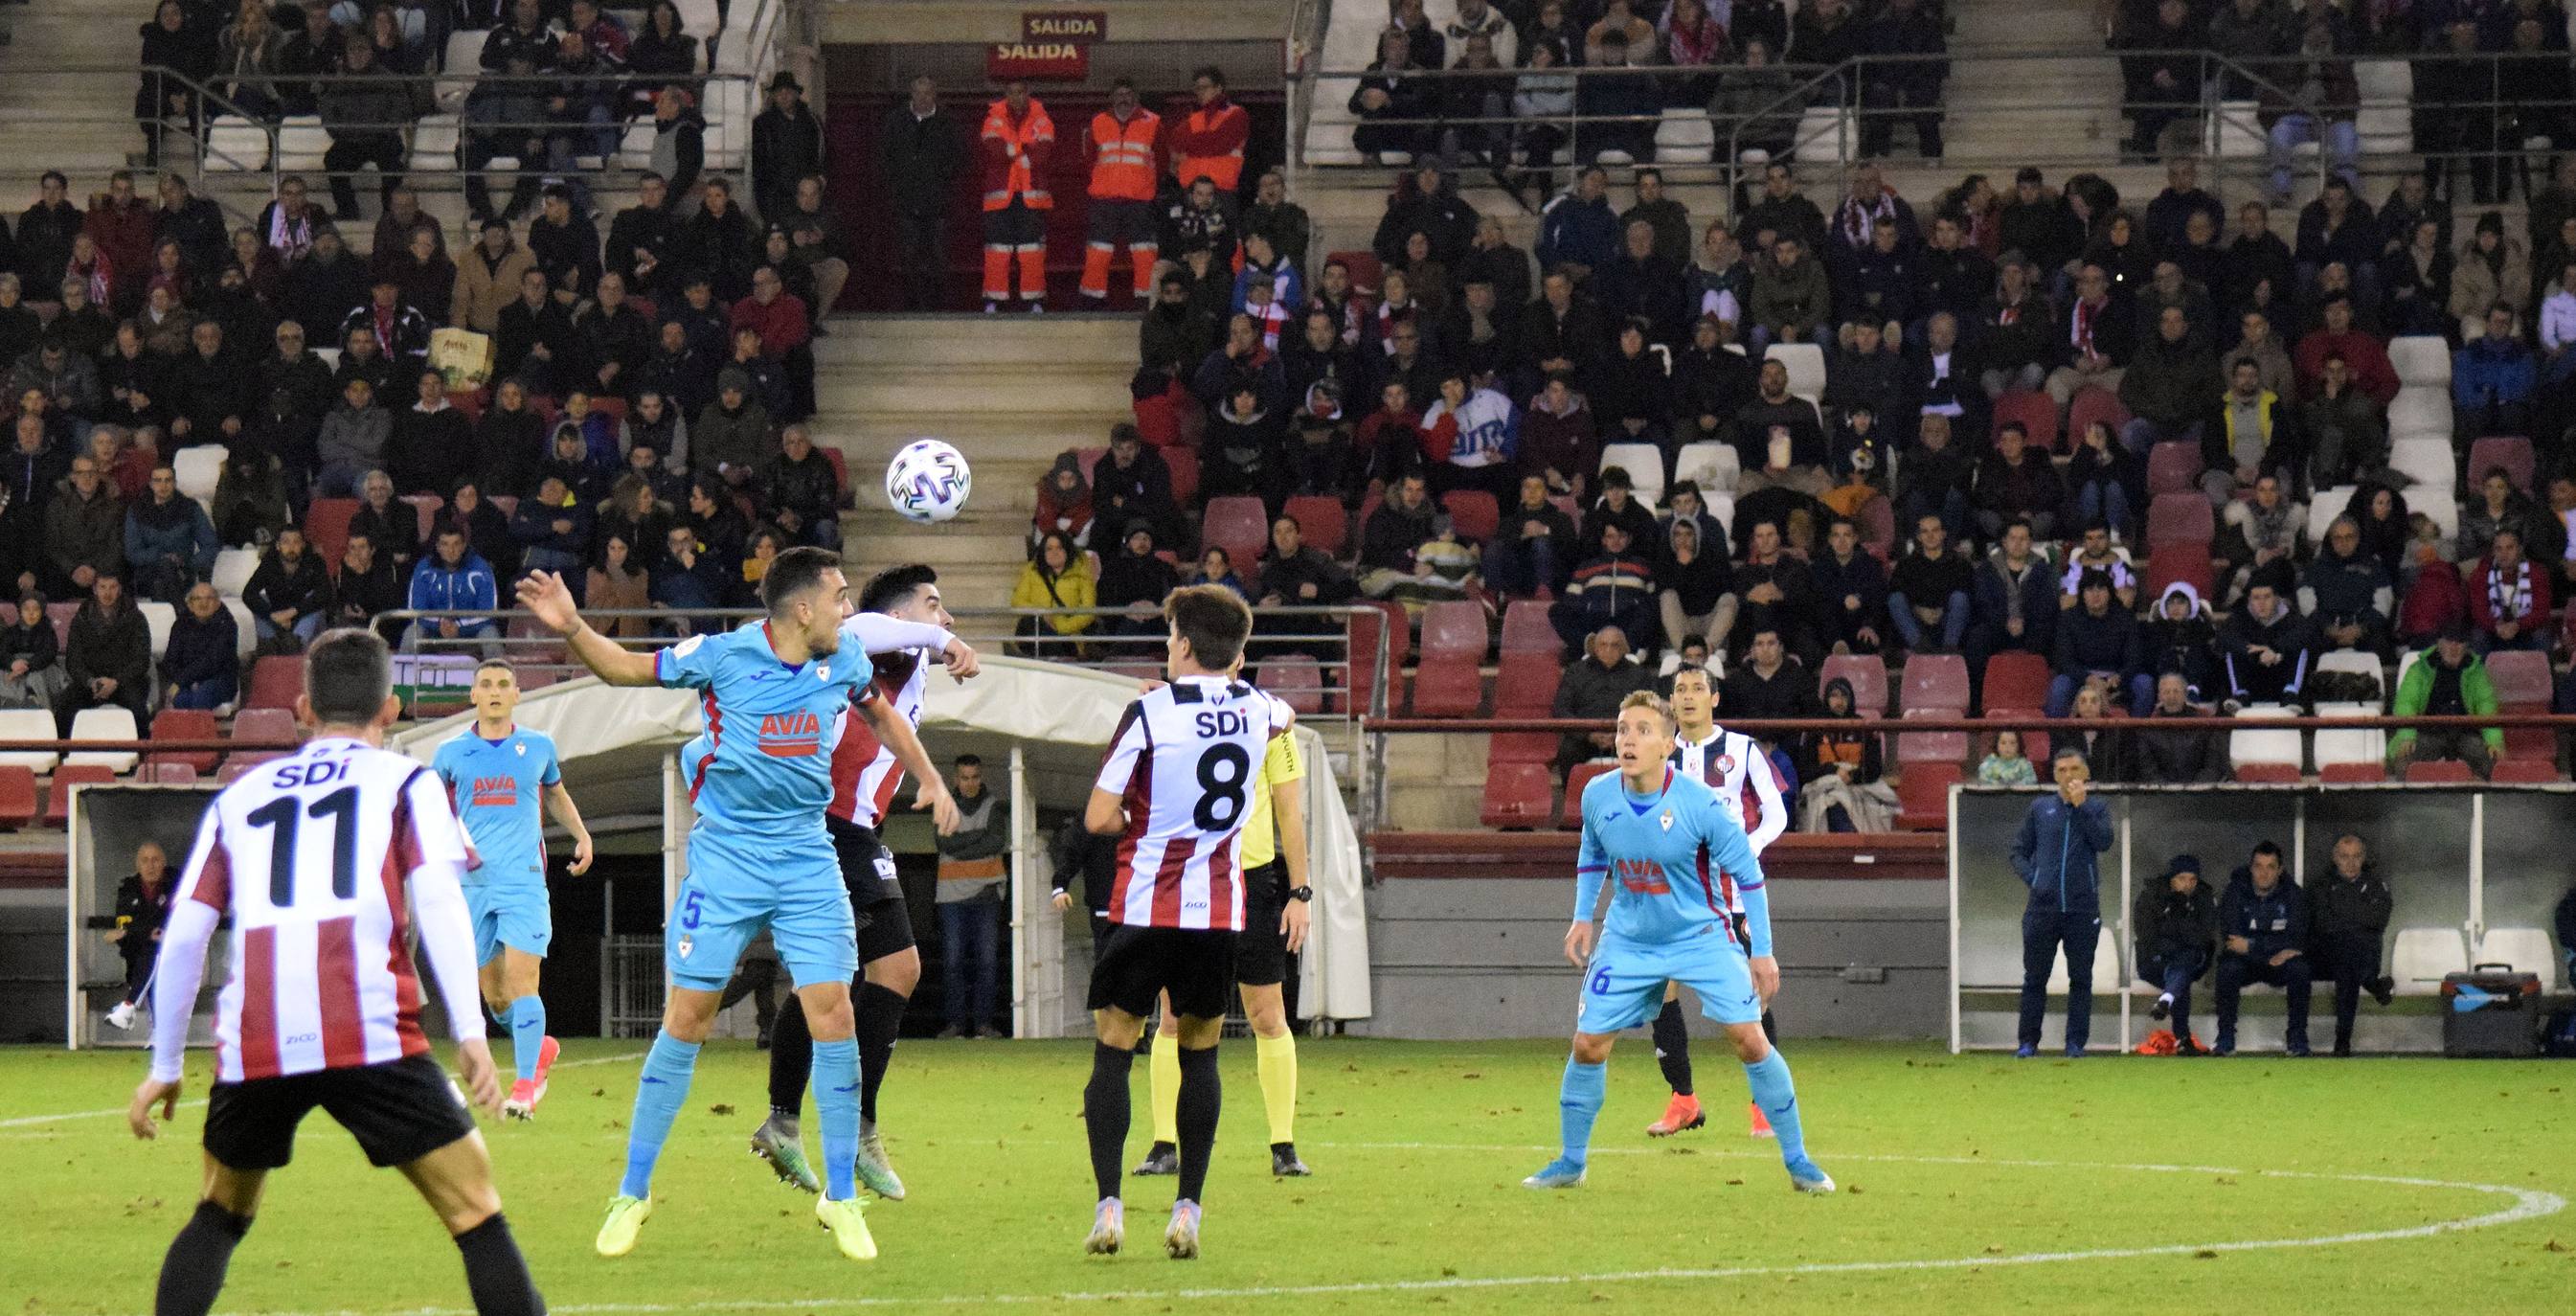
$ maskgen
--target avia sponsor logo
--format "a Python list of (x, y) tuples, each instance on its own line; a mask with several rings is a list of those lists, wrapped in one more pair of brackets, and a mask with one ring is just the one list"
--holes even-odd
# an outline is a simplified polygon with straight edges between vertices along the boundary
[(763, 715), (760, 720), (758, 735), (761, 752), (772, 757), (808, 757), (820, 753), (822, 730), (821, 721), (813, 712), (799, 712)]
[(473, 806), (508, 808), (518, 805), (518, 783), (514, 778), (506, 776), (478, 776), (473, 780), (469, 800)]
[(1633, 893), (1644, 895), (1669, 895), (1670, 888), (1663, 865), (1649, 861), (1621, 859), (1614, 861), (1613, 871), (1623, 888)]

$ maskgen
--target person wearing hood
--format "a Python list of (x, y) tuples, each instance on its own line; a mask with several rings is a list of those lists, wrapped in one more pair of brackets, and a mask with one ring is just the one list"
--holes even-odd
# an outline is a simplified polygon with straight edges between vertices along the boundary
[(2169, 1021), (2177, 1047), (2171, 1054), (2188, 1057), (2206, 1055), (2191, 1031), (2191, 985), (2207, 974), (2215, 962), (2220, 917), (2216, 897), (2200, 879), (2201, 863), (2193, 853), (2176, 854), (2157, 881), (2140, 888), (2130, 917), (2139, 978), (2160, 992), (2150, 1011), (2151, 1020)]
[(1652, 577), (1665, 644), (1676, 655), (1691, 638), (1701, 638), (1713, 654), (1722, 650), (1734, 624), (1739, 609), (1732, 572), (1721, 547), (1703, 543), (1703, 523), (1698, 517), (1676, 517), (1668, 528)]
[(2064, 1041), (2067, 1058), (2081, 1058), (2089, 1041), (2092, 1001), (2092, 975), (2101, 927), (2099, 856), (2113, 844), (2114, 830), (2106, 803), (2090, 799), (2090, 772), (2080, 751), (2060, 746), (2050, 762), (2056, 791), (2032, 802), (2008, 852), (2012, 868), (2029, 890), (2022, 926), (2023, 976), (2019, 999), (2017, 1058), (2034, 1058), (2041, 1036), (2051, 967), (2063, 947), (2068, 975), (2068, 1010)]
[(2385, 933), (2392, 914), (2393, 898), (2358, 834), (2340, 835), (2331, 849), (2332, 872), (2308, 893), (2310, 909), (2310, 940), (2307, 948), (2313, 977), (2334, 983), (2335, 1036), (2333, 1055), (2349, 1058), (2359, 997), (2365, 990), (2383, 1007), (2391, 1003), (2395, 981), (2382, 972)]
[(192, 584), (210, 575), (219, 546), (211, 521), (199, 503), (178, 493), (173, 468), (161, 464), (152, 471), (148, 495), (127, 509), (124, 534), (124, 557), (133, 574), (136, 595), (176, 605)]
[(767, 409), (751, 397), (752, 382), (748, 372), (729, 365), (718, 375), (716, 400), (708, 405), (691, 425), (691, 465), (694, 473), (716, 475), (734, 484), (747, 480), (778, 451)]
[(1095, 513), (1091, 492), (1077, 453), (1069, 449), (1058, 456), (1050, 470), (1039, 480), (1029, 546), (1034, 550), (1047, 534), (1062, 533), (1078, 548), (1088, 548)]
[(1865, 730), (1851, 682), (1836, 676), (1823, 685), (1821, 718), (1850, 724), (1847, 728), (1809, 731), (1799, 737), (1796, 756), (1801, 785), (1797, 798), (1803, 831), (1814, 833), (1882, 832), (1888, 830), (1898, 802), (1883, 778), (1879, 735)]
[(2106, 572), (2086, 572), (2079, 585), (2077, 607), (2062, 610), (2055, 624), (2053, 670), (2045, 711), (2051, 719), (2067, 716), (2080, 686), (2106, 682), (2114, 693), (2125, 694), (2133, 713), (2143, 714), (2153, 698), (2153, 684), (2146, 670), (2143, 637), (2134, 615), (2114, 605), (2113, 584)]
[(2244, 605), (2230, 615), (2218, 635), (2228, 694), (2223, 708), (2230, 714), (2245, 704), (2292, 704), (2304, 701), (2304, 689), (2311, 665), (2312, 636), (2305, 620), (2286, 596), (2293, 575), (2285, 562), (2259, 569), (2252, 578)]
[(1161, 635), (1160, 607), (1165, 597), (1182, 583), (1177, 569), (1158, 554), (1155, 524), (1141, 516), (1128, 521), (1120, 549), (1103, 559), (1095, 591), (1096, 601), (1102, 610), (1101, 633), (1122, 636)]
[(2387, 661), (2394, 604), (2394, 585), (2377, 560), (2362, 550), (2358, 525), (2350, 516), (2341, 516), (2328, 529), (2326, 545), (2309, 566), (2299, 589), (2299, 602), (2325, 647), (2366, 650)]
[(2217, 967), (2217, 1036), (2213, 1052), (2220, 1057), (2234, 1055), (2241, 992), (2250, 984), (2281, 987), (2287, 999), (2285, 1054), (2302, 1059), (2309, 1054), (2307, 1027), (2313, 969), (2304, 952), (2310, 940), (2308, 901), (2299, 885), (2286, 874), (2280, 846), (2266, 839), (2255, 846), (2248, 866), (2236, 870), (2218, 908), (2222, 947)]

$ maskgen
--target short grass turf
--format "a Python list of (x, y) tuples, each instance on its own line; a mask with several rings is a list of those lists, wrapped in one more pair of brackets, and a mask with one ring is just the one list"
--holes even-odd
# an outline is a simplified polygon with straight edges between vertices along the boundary
[[(1827, 1199), (1793, 1196), (1770, 1143), (1747, 1139), (1739, 1067), (1703, 1042), (1698, 1070), (1710, 1126), (1667, 1142), (1642, 1136), (1665, 1097), (1647, 1045), (1633, 1038), (1618, 1053), (1587, 1186), (1546, 1194), (1518, 1186), (1553, 1150), (1562, 1043), (1303, 1042), (1299, 1144), (1315, 1178), (1272, 1181), (1250, 1046), (1225, 1047), (1226, 1106), (1201, 1260), (1172, 1263), (1158, 1246), (1171, 1180), (1129, 1180), (1129, 1250), (1114, 1259), (1081, 1254), (1092, 1203), (1079, 1107), (1090, 1047), (1079, 1043), (907, 1042), (884, 1100), (891, 1149), (912, 1198), (870, 1209), (882, 1259), (865, 1267), (840, 1260), (801, 1197), (770, 1179), (745, 1149), (764, 1104), (765, 1056), (740, 1043), (711, 1045), (660, 1168), (657, 1211), (632, 1257), (603, 1262), (589, 1244), (618, 1172), (640, 1046), (574, 1041), (536, 1123), (485, 1127), (513, 1227), (556, 1313), (746, 1313), (874, 1310), (1526, 1312), (1573, 1302), (1600, 1311), (1677, 1312), (1741, 1302), (1764, 1312), (2305, 1310), (2377, 1311), (2557, 1309), (2576, 1281), (2576, 1132), (2576, 1065), (2428, 1060), (2038, 1060), (1950, 1056), (1929, 1045), (1791, 1044), (1812, 1150), (1845, 1190)], [(143, 1313), (164, 1247), (193, 1207), (203, 1106), (185, 1108), (160, 1142), (136, 1144), (116, 1116), (38, 1119), (120, 1106), (142, 1069), (136, 1054), (0, 1050), (0, 1177), (15, 1204), (0, 1250), (0, 1311)], [(317, 1113), (234, 1262), (220, 1312), (382, 1313), (467, 1310), (458, 1256), (397, 1175), (370, 1171), (347, 1136)], [(1129, 1163), (1148, 1139), (1140, 1062)], [(2430, 1227), (2519, 1212), (2505, 1222), (2429, 1233)], [(190, 1065), (191, 1097), (204, 1094), (203, 1056)], [(2317, 1247), (2233, 1245), (2340, 1237)]]

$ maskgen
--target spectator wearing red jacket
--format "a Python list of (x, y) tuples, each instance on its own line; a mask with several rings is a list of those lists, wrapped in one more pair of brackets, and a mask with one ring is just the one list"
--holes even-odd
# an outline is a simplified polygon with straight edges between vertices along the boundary
[(1177, 181), (1186, 190), (1198, 177), (1209, 177), (1222, 195), (1238, 192), (1251, 126), (1249, 113), (1228, 99), (1223, 71), (1210, 64), (1193, 73), (1194, 107), (1170, 129), (1167, 139)]
[(153, 208), (137, 195), (132, 172), (120, 169), (111, 175), (108, 193), (93, 196), (82, 227), (106, 256), (112, 281), (110, 310), (118, 316), (132, 315), (140, 305), (152, 273), (155, 219)]
[(2293, 362), (2303, 398), (2317, 396), (2328, 358), (2340, 355), (2351, 370), (2354, 385), (2384, 409), (2394, 398), (2401, 386), (2380, 340), (2355, 328), (2353, 307), (2348, 297), (2336, 296), (2324, 303), (2322, 326), (2302, 337), (2293, 354)]
[(762, 353), (781, 362), (794, 398), (790, 418), (801, 418), (814, 412), (814, 360), (810, 349), (811, 323), (809, 308), (802, 298), (786, 291), (778, 268), (764, 264), (752, 273), (752, 294), (732, 304), (729, 314), (730, 326), (736, 333), (749, 328), (758, 334)]
[(2480, 559), (2466, 580), (2468, 614), (2475, 632), (2473, 643), (2480, 656), (2502, 649), (2546, 651), (2549, 647), (2548, 624), (2552, 606), (2549, 571), (2525, 557), (2521, 529), (2509, 526), (2498, 529), (2488, 555)]

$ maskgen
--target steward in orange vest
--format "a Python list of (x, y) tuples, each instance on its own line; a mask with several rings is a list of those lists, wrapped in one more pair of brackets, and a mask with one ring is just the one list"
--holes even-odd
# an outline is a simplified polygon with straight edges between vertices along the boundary
[(1122, 78), (1114, 82), (1110, 107), (1092, 120), (1089, 135), (1093, 164), (1088, 192), (1087, 245), (1079, 292), (1090, 304), (1106, 305), (1110, 264), (1118, 248), (1125, 247), (1131, 262), (1134, 295), (1140, 304), (1150, 300), (1158, 251), (1153, 203), (1157, 188), (1155, 144), (1161, 121), (1155, 113), (1141, 108), (1132, 80)]
[(985, 213), (984, 296), (989, 311), (1009, 299), (1013, 256), (1017, 254), (1018, 294), (1033, 311), (1041, 309), (1045, 295), (1045, 213), (1054, 207), (1048, 187), (1048, 171), (1056, 133), (1044, 106), (1030, 97), (1025, 81), (1007, 82), (1003, 99), (990, 104), (981, 132), (983, 209)]
[(1226, 98), (1223, 71), (1211, 65), (1200, 68), (1194, 75), (1194, 94), (1198, 103), (1170, 136), (1176, 177), (1183, 191), (1199, 176), (1210, 177), (1223, 195), (1238, 191), (1251, 125), (1248, 112)]

